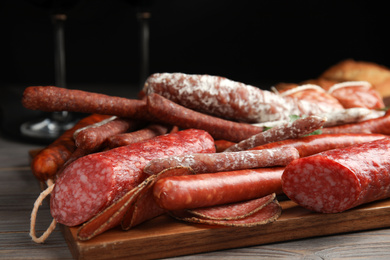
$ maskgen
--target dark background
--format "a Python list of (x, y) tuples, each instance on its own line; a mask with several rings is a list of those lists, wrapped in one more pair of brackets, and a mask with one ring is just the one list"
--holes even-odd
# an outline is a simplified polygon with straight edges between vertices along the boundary
[[(371, 61), (390, 66), (387, 38), (389, 33), (389, 24), (385, 6), (374, 1), (294, 1), (290, 0), (256, 1), (224, 1), (220, 0), (206, 1), (161, 0), (151, 1), (150, 38), (150, 72), (179, 72), (221, 75), (236, 80), (252, 84), (265, 81), (298, 81), (316, 77), (328, 67), (346, 58)], [(91, 83), (104, 84), (137, 84), (139, 77), (139, 55), (138, 26), (134, 6), (123, 0), (82, 0), (68, 12), (65, 35), (66, 43), (67, 79), (69, 84)], [(2, 0), (0, 6), (2, 54), (1, 61), (6, 69), (1, 71), (3, 84), (54, 85), (53, 58), (53, 38), (51, 22), (47, 11), (39, 8), (24, 0)], [(30, 0), (38, 3), (45, 0)]]
[[(279, 82), (298, 82), (317, 77), (327, 68), (345, 59), (369, 61), (390, 67), (388, 36), (390, 24), (385, 1), (371, 1), (309, 0), (305, 1), (279, 0), (255, 1), (243, 0), (239, 1), (205, 0), (191, 1), (185, 0), (150, 1), (150, 72), (180, 72), (218, 75), (266, 89)], [(68, 12), (65, 26), (67, 81), (69, 88), (77, 88), (115, 95), (129, 96), (140, 89), (139, 25), (136, 17), (137, 1), (113, 0), (81, 0)], [(45, 4), (47, 0), (0, 0), (1, 65), (0, 82), (0, 129), (7, 133), (17, 133), (19, 124), (28, 118), (42, 116), (35, 111), (28, 111), (21, 106), (20, 101), (24, 87), (31, 85), (54, 85), (54, 63), (53, 30), (49, 12), (31, 3)]]

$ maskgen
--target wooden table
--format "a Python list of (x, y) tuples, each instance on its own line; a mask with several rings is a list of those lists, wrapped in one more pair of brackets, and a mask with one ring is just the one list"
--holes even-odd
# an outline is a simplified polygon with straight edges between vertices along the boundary
[[(33, 176), (29, 167), (28, 151), (42, 146), (12, 141), (0, 136), (0, 259), (72, 259), (72, 255), (58, 227), (44, 244), (37, 244), (32, 241), (29, 235), (29, 221), (33, 204), (40, 192), (39, 184)], [(196, 258), (229, 259), (390, 259), (390, 228), (366, 231), (312, 238), (234, 249), (177, 257), (177, 259), (192, 259)], [(51, 220), (48, 204), (44, 202), (39, 211), (37, 226), (38, 234), (47, 228)]]

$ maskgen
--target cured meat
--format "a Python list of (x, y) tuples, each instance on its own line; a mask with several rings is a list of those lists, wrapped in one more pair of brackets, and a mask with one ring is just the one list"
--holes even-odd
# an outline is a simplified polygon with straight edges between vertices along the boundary
[(381, 139), (386, 137), (385, 135), (377, 134), (322, 134), (318, 135), (314, 135), (306, 136), (300, 138), (290, 139), (285, 140), (262, 145), (252, 148), (252, 150), (272, 149), (278, 147), (289, 147), (291, 146), (298, 150), (300, 157), (304, 157), (308, 156), (329, 150), (338, 148), (342, 148), (362, 143), (376, 140)]
[(318, 129), (322, 127), (326, 121), (326, 118), (322, 118), (317, 116), (310, 116), (305, 118), (286, 123), (282, 125), (274, 127), (268, 130), (258, 134), (254, 135), (249, 138), (227, 148), (224, 152), (233, 152), (247, 150), (254, 147), (264, 144), (278, 141), (283, 140), (290, 138), (295, 138), (309, 134)]
[(301, 206), (314, 211), (326, 213), (333, 213), (342, 212), (362, 204), (390, 197), (390, 138), (384, 138), (382, 139), (340, 149), (335, 149), (311, 156), (299, 159), (292, 162), (287, 166), (282, 176), (282, 185), (284, 193), (292, 200)]
[(149, 94), (147, 97), (147, 107), (149, 114), (156, 118), (159, 122), (170, 125), (175, 125), (184, 129), (191, 128), (202, 129), (208, 132), (216, 139), (223, 139), (228, 141), (237, 142), (246, 139), (255, 134), (262, 132), (263, 128), (244, 123), (239, 123), (200, 113), (177, 104), (157, 94)]
[(94, 152), (102, 148), (103, 145), (106, 145), (107, 140), (112, 136), (118, 134), (123, 133), (129, 130), (131, 131), (137, 128), (141, 123), (137, 121), (130, 119), (113, 117), (110, 121), (104, 122), (103, 124), (93, 125), (87, 127), (76, 132), (74, 136), (76, 146), (81, 149), (92, 152)]
[(312, 84), (304, 84), (287, 90), (280, 93), (282, 97), (290, 97), (295, 98), (298, 100), (305, 100), (312, 103), (317, 103), (325, 112), (327, 107), (329, 111), (341, 110), (345, 107), (340, 103), (338, 99), (327, 93), (324, 89), (319, 86)]
[(250, 216), (270, 203), (276, 198), (276, 194), (273, 193), (266, 196), (246, 201), (221, 205), (210, 207), (185, 210), (195, 216), (207, 219), (222, 220), (226, 220), (241, 219)]
[(157, 175), (150, 176), (135, 188), (126, 193), (126, 194), (117, 201), (91, 219), (80, 227), (77, 232), (77, 238), (82, 241), (88, 240), (104, 232), (105, 231), (122, 224), (122, 229), (127, 230), (139, 223), (143, 222), (163, 213), (164, 213), (164, 210), (158, 207), (154, 201), (153, 197), (149, 195), (155, 182), (160, 178), (170, 176), (177, 176), (181, 175), (194, 174), (190, 169), (182, 167), (167, 169), (167, 170)]
[(189, 129), (166, 135), (157, 137), (143, 142), (117, 148), (103, 152), (88, 155), (80, 158), (66, 167), (56, 182), (55, 187), (52, 194), (50, 203), (52, 216), (58, 222), (68, 226), (72, 226), (80, 224), (88, 220), (110, 205), (139, 184), (148, 176), (142, 172), (143, 168), (150, 160), (161, 157), (192, 153), (210, 153), (215, 152), (214, 141), (208, 133), (201, 130)]
[(130, 99), (79, 90), (68, 89), (51, 86), (34, 86), (25, 88), (22, 99), (22, 104), (28, 109), (45, 111), (49, 112), (60, 111), (65, 111), (87, 113), (93, 113), (111, 115), (122, 117), (145, 120), (147, 117), (145, 106), (146, 106), (146, 102), (142, 100)]
[(282, 119), (287, 119), (291, 115), (315, 115), (329, 111), (329, 107), (323, 108), (315, 102), (309, 102), (289, 97), (284, 97), (266, 90), (262, 90), (256, 87), (233, 81), (222, 77), (206, 75), (191, 75), (180, 73), (157, 73), (150, 76), (146, 81), (144, 88), (146, 94), (156, 93), (185, 107), (198, 111), (227, 119), (253, 123), (260, 122), (274, 121)]
[(155, 200), (160, 207), (169, 210), (174, 210), (198, 208), (237, 202), (262, 197), (273, 193), (282, 194), (281, 176), (285, 167), (272, 167), (270, 168), (263, 168), (223, 172), (191, 175), (168, 177), (158, 180), (154, 186), (153, 192)]
[(156, 124), (152, 124), (143, 129), (141, 129), (137, 131), (127, 133), (117, 134), (110, 137), (107, 140), (108, 147), (113, 148), (131, 144), (137, 142), (143, 141), (157, 136), (162, 135), (167, 133), (169, 129), (169, 127), (162, 125)]
[[(198, 223), (202, 224), (223, 226), (240, 227), (250, 227), (268, 224), (276, 221), (281, 214), (282, 209), (277, 200), (276, 199), (267, 204), (261, 204), (260, 202), (259, 210), (255, 210), (243, 218), (223, 220), (224, 219), (210, 219), (193, 215), (188, 212), (184, 211), (179, 211), (169, 212), (173, 217), (179, 220), (194, 223)], [(244, 203), (240, 203), (237, 205), (229, 205), (221, 207), (217, 210), (222, 210), (227, 211), (232, 210), (232, 208), (238, 208), (235, 210), (245, 211), (248, 203), (252, 203), (252, 201)]]
[(151, 175), (156, 174), (167, 168), (178, 166), (190, 167), (197, 173), (206, 173), (257, 168), (261, 167), (284, 166), (293, 160), (299, 158), (299, 153), (294, 147), (284, 147), (282, 148), (276, 148), (259, 150), (219, 153), (197, 153), (178, 156), (173, 156), (151, 160), (144, 168), (144, 173)]
[(363, 121), (356, 123), (347, 124), (338, 126), (324, 128), (321, 130), (323, 134), (333, 134), (356, 133), (374, 133), (379, 134), (390, 135), (390, 110), (388, 110), (384, 116)]
[(342, 104), (344, 108), (348, 108), (359, 107), (371, 109), (381, 109), (385, 107), (383, 100), (379, 92), (375, 90), (369, 82), (365, 81), (349, 81), (347, 82), (337, 83), (330, 88), (328, 92), (334, 97)]
[(222, 152), (231, 146), (235, 144), (236, 144), (236, 143), (224, 140), (215, 140), (216, 152)]
[(31, 168), (33, 173), (36, 178), (42, 181), (45, 181), (51, 178), (54, 178), (58, 171), (65, 163), (71, 156), (74, 151), (76, 150), (76, 146), (73, 137), (74, 132), (78, 129), (85, 127), (85, 126), (99, 122), (108, 118), (110, 116), (103, 115), (93, 114), (82, 119), (72, 128), (66, 131), (58, 138), (52, 143), (38, 153), (33, 159), (31, 164)]

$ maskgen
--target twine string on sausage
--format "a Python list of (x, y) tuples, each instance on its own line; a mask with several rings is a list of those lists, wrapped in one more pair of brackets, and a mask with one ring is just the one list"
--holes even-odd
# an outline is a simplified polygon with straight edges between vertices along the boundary
[(31, 235), (33, 241), (37, 243), (43, 243), (49, 236), (54, 230), (56, 228), (57, 220), (53, 219), (50, 225), (44, 233), (39, 237), (36, 236), (36, 232), (35, 228), (36, 220), (38, 209), (42, 204), (42, 202), (52, 191), (55, 185), (53, 181), (50, 178), (47, 182), (48, 187), (43, 191), (40, 194), (34, 204), (34, 206), (31, 214), (30, 229), (30, 237)]

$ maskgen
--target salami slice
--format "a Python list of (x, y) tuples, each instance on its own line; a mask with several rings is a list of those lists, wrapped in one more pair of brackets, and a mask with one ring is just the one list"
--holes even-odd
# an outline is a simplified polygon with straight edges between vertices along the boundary
[(211, 207), (192, 209), (187, 210), (190, 214), (203, 218), (207, 219), (224, 220), (241, 219), (251, 215), (257, 211), (261, 209), (270, 203), (276, 198), (276, 194), (272, 192), (272, 194), (252, 200), (235, 203), (215, 206)]
[(344, 211), (365, 203), (390, 197), (390, 138), (384, 138), (382, 139), (356, 145), (341, 149), (335, 149), (311, 156), (299, 159), (294, 161), (287, 166), (282, 176), (283, 191), (289, 198), (304, 207), (314, 211), (326, 213), (335, 213)]
[(56, 182), (51, 198), (51, 215), (60, 223), (70, 226), (78, 225), (88, 220), (117, 200), (127, 192), (138, 185), (148, 176), (142, 172), (143, 168), (150, 160), (161, 157), (198, 152), (215, 152), (214, 141), (208, 133), (201, 130), (189, 129), (166, 135), (157, 137), (143, 142), (117, 148), (108, 151), (88, 155), (80, 158), (69, 165), (62, 173)]
[[(196, 216), (191, 215), (187, 212), (179, 211), (181, 212), (170, 212), (171, 216), (179, 220), (194, 223), (198, 223), (203, 224), (220, 226), (243, 227), (250, 227), (268, 224), (273, 222), (277, 220), (280, 215), (281, 215), (282, 209), (280, 205), (276, 199), (275, 200), (263, 207), (259, 210), (254, 212), (248, 216), (244, 218), (227, 220), (219, 220), (203, 218)], [(246, 206), (244, 203), (244, 207)]]
[(349, 81), (347, 82), (337, 83), (331, 87), (328, 91), (331, 95), (337, 99), (343, 106), (345, 108), (361, 107), (371, 109), (381, 109), (385, 107), (383, 100), (379, 92), (375, 90), (369, 82), (365, 81)]
[(295, 98), (299, 100), (305, 100), (312, 103), (317, 103), (324, 111), (328, 110), (329, 111), (342, 110), (343, 108), (342, 104), (334, 97), (326, 92), (324, 89), (319, 86), (312, 84), (304, 84), (288, 90), (281, 92), (281, 96), (286, 97), (291, 97)]

